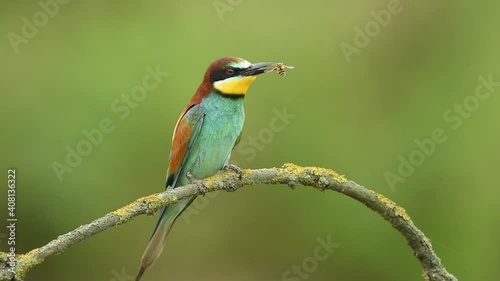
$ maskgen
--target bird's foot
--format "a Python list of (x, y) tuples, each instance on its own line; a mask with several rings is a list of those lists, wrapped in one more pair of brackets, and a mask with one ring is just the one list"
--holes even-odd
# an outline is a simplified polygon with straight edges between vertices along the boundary
[(188, 171), (187, 173), (187, 177), (191, 182), (192, 183), (197, 185), (199, 191), (204, 197), (206, 192), (206, 187), (204, 182), (200, 180), (199, 180), (192, 175), (191, 171)]
[(241, 168), (233, 164), (229, 164), (224, 167), (225, 170), (229, 170), (233, 171), (238, 174), (239, 181), (240, 179), (241, 181), (243, 174), (243, 172)]

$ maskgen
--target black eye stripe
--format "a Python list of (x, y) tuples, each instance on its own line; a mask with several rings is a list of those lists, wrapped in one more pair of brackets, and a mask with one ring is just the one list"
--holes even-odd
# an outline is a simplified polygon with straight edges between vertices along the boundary
[[(210, 76), (212, 82), (218, 81), (226, 79), (230, 77), (238, 76), (241, 73), (242, 69), (240, 69), (232, 67), (225, 67), (225, 68), (214, 71)], [(234, 73), (231, 75), (228, 74), (227, 71), (230, 68), (234, 70)]]

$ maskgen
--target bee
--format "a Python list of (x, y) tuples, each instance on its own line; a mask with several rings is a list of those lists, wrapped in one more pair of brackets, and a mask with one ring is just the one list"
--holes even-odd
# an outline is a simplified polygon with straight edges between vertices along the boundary
[(292, 69), (295, 67), (293, 66), (287, 66), (282, 63), (278, 63), (274, 66), (273, 70), (277, 70), (278, 74), (283, 77), (286, 75), (286, 69)]

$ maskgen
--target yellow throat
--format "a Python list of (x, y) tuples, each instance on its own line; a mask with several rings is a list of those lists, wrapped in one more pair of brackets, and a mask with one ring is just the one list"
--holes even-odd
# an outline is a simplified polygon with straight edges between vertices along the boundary
[(214, 88), (224, 94), (233, 95), (245, 95), (249, 87), (255, 79), (255, 76), (247, 76), (243, 77), (234, 77), (227, 79), (219, 81), (214, 82)]

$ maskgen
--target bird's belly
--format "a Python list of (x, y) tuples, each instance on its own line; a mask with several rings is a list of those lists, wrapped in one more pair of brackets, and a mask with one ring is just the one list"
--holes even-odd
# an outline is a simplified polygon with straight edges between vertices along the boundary
[[(224, 116), (219, 115), (212, 117), (205, 117), (204, 123), (197, 140), (191, 149), (183, 172), (190, 171), (195, 178), (202, 179), (210, 176), (222, 169), (231, 152), (238, 137), (241, 132), (243, 124), (243, 120), (241, 117), (232, 115)], [(182, 185), (190, 183), (184, 175), (180, 179)]]

